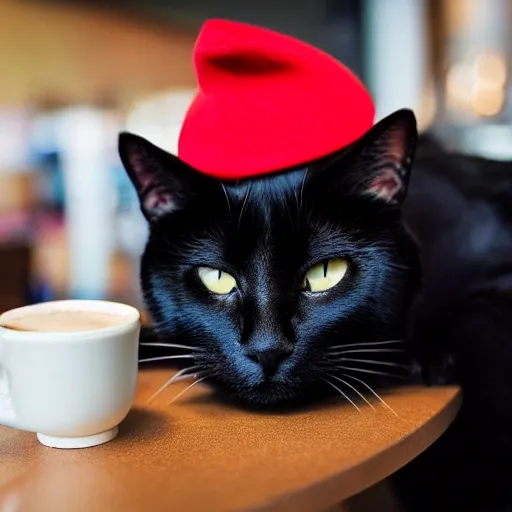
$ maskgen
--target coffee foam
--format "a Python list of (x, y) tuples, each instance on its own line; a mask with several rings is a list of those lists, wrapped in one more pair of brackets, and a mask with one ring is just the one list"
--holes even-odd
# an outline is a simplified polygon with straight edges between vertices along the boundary
[(0, 326), (4, 327), (11, 330), (37, 332), (72, 332), (91, 331), (103, 329), (120, 325), (127, 322), (127, 316), (121, 314), (92, 310), (52, 310), (46, 311), (28, 313), (11, 318), (0, 319)]

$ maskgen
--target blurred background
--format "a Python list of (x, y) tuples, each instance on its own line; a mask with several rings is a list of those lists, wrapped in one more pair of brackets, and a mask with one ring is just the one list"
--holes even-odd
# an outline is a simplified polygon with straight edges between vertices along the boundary
[(102, 298), (124, 301), (142, 309), (137, 269), (146, 238), (146, 227), (133, 192), (117, 156), (117, 135), (120, 130), (134, 131), (170, 151), (176, 151), (180, 125), (196, 87), (191, 58), (194, 41), (203, 21), (211, 17), (224, 17), (276, 29), (322, 47), (345, 63), (368, 85), (376, 101), (378, 119), (403, 106), (415, 109), (421, 129), (436, 132), (450, 148), (500, 159), (512, 159), (512, 107), (509, 75), (512, 25), (512, 2), (505, 0), (102, 0), (0, 0), (0, 311), (34, 302), (62, 298)]

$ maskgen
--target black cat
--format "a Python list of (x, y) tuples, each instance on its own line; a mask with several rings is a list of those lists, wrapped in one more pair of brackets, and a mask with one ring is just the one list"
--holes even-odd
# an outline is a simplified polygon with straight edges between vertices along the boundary
[(411, 111), (400, 110), (380, 122), (361, 139), (337, 153), (303, 167), (238, 182), (220, 182), (197, 171), (136, 135), (122, 134), (119, 141), (120, 156), (139, 195), (143, 212), (152, 225), (150, 237), (142, 261), (142, 290), (160, 340), (193, 348), (174, 352), (194, 357), (182, 374), (204, 379), (236, 400), (255, 406), (275, 406), (307, 400), (319, 400), (335, 392), (353, 401), (405, 376), (434, 384), (456, 382), (462, 385), (464, 397), (461, 414), (445, 436), (396, 476), (397, 488), (409, 510), (506, 510), (508, 477), (511, 473), (512, 447), (512, 337), (512, 174), (511, 165), (447, 153), (431, 139), (417, 139), (415, 118)]

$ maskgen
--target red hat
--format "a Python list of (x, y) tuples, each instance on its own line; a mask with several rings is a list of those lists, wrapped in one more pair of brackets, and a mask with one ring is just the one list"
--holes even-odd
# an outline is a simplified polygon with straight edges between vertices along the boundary
[(178, 157), (201, 172), (224, 179), (240, 179), (293, 167), (327, 155), (351, 143), (361, 136), (373, 125), (375, 109), (370, 95), (358, 78), (338, 61), (321, 50), (288, 36), (269, 30), (242, 23), (216, 19), (207, 21), (202, 28), (194, 47), (194, 60), (199, 89), (187, 113), (180, 135), (178, 146)]

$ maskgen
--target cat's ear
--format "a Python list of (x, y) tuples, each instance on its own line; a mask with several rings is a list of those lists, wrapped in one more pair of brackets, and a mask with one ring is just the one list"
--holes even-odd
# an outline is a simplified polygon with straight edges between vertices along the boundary
[(178, 158), (156, 146), (140, 136), (125, 132), (119, 134), (118, 145), (119, 156), (128, 175), (139, 197), (142, 212), (149, 221), (154, 220), (173, 212), (184, 208), (196, 191), (193, 182), (198, 179), (197, 173)]
[(344, 174), (350, 182), (350, 190), (354, 193), (358, 193), (392, 205), (400, 205), (405, 199), (417, 141), (417, 127), (415, 115), (411, 110), (403, 109), (397, 111), (380, 121), (350, 148), (342, 157), (342, 164), (346, 170)]

